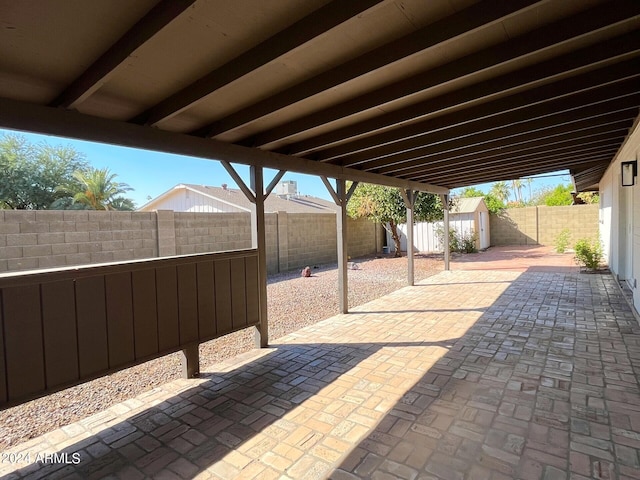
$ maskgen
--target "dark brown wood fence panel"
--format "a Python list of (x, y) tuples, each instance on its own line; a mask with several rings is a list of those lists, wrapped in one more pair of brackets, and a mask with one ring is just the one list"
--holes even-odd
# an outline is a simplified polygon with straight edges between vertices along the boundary
[(177, 267), (178, 281), (178, 291), (179, 309), (180, 343), (183, 344), (198, 341), (198, 302), (197, 287), (196, 264), (191, 263), (183, 265)]
[(7, 387), (6, 371), (5, 354), (4, 343), (5, 345), (4, 334), (4, 327), (3, 308), (2, 293), (0, 290), (0, 402), (5, 402), (8, 400)]
[(108, 359), (107, 327), (104, 282), (104, 276), (95, 276), (97, 277), (80, 278), (76, 280), (76, 302), (79, 358), (80, 362), (80, 377), (86, 377), (107, 370), (109, 366)]
[(238, 329), (247, 326), (246, 303), (246, 294), (245, 287), (246, 283), (245, 274), (245, 263), (243, 258), (235, 258), (230, 260), (231, 276), (231, 288), (232, 310), (232, 324), (234, 329)]
[(136, 359), (145, 358), (154, 354), (158, 353), (158, 338), (156, 285), (155, 270), (149, 269), (132, 272), (133, 309), (134, 323), (134, 343)]
[(135, 360), (134, 339), (132, 295), (131, 272), (122, 272), (105, 276), (107, 320), (107, 325), (109, 352), (109, 367), (113, 368), (131, 363)]
[(246, 291), (247, 321), (247, 325), (254, 325), (259, 323), (259, 311), (260, 307), (259, 302), (258, 260), (257, 257), (245, 257), (245, 276), (246, 280), (245, 291)]
[(158, 332), (159, 348), (161, 352), (179, 346), (179, 325), (177, 289), (177, 281), (176, 266), (162, 267), (156, 270), (157, 295), (158, 315)]
[(258, 322), (259, 307), (257, 251), (246, 250), (109, 264), (16, 273), (0, 274), (0, 407), (21, 402), (60, 388), (77, 383), (220, 336)]
[(9, 399), (17, 398), (37, 392), (45, 389), (45, 378), (40, 293), (39, 284), (6, 288), (3, 293), (3, 309), (7, 372), (8, 393)]
[(216, 309), (217, 330), (218, 334), (229, 333), (232, 329), (232, 324), (231, 287), (230, 260), (219, 260), (214, 262), (215, 276), (215, 287)]
[(42, 284), (41, 289), (43, 330), (44, 336), (44, 351), (46, 370), (46, 384), (48, 388), (71, 383), (79, 379), (79, 366), (75, 306), (75, 290), (73, 280), (64, 280), (64, 281)]
[(212, 337), (217, 333), (216, 326), (215, 303), (215, 290), (214, 267), (213, 262), (206, 262), (197, 264), (198, 305), (198, 318), (200, 338), (207, 338)]

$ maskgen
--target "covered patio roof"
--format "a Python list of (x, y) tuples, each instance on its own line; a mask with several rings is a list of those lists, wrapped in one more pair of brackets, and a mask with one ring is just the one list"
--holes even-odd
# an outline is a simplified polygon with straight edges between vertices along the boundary
[(623, 143), (640, 105), (638, 56), (640, 51), (640, 3), (634, 0), (591, 1), (575, 0), (432, 0), (306, 0), (224, 2), (185, 0), (123, 2), (74, 0), (65, 2), (0, 2), (0, 126), (267, 167), (444, 193), (450, 188), (569, 169), (579, 190), (596, 189), (602, 174)]

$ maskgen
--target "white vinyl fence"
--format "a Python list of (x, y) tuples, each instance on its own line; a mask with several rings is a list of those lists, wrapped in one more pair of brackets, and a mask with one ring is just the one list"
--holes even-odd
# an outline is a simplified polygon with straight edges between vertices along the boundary
[[(437, 232), (444, 230), (444, 225), (442, 221), (437, 222), (421, 222), (414, 224), (413, 230), (414, 240), (414, 251), (425, 253), (439, 253), (443, 252), (443, 247)], [(474, 226), (474, 213), (462, 214), (452, 215), (450, 219), (450, 228), (454, 229), (459, 235), (463, 234), (466, 235), (475, 231)], [(407, 251), (407, 224), (402, 224), (398, 226), (398, 232), (401, 238), (401, 251)], [(390, 233), (386, 231), (387, 244), (392, 253), (394, 250), (394, 243)]]

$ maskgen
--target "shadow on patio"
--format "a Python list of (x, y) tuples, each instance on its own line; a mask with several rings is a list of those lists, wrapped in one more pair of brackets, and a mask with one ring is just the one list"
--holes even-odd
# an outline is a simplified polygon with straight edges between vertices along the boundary
[(179, 381), (10, 450), (16, 452), (55, 451), (82, 456), (79, 465), (24, 465), (13, 474), (81, 478), (161, 476), (165, 478), (419, 478), (565, 478), (570, 471), (583, 476), (640, 477), (640, 397), (634, 367), (640, 366), (640, 328), (611, 276), (533, 272), (455, 271), (438, 274), (421, 283), (431, 288), (408, 287), (281, 339), (268, 350), (255, 351), (221, 365), (197, 380)]

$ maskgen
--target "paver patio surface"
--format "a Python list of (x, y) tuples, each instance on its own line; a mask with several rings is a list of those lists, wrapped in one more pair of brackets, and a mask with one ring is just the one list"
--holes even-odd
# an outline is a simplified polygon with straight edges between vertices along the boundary
[[(535, 479), (640, 478), (640, 327), (611, 275), (568, 272), (488, 270), (457, 270), (438, 274), (413, 287), (403, 289), (275, 341), (269, 349), (257, 350), (207, 369), (199, 379), (175, 381), (74, 424), (62, 428), (4, 452), (0, 473), (12, 478), (85, 478), (360, 479)], [(28, 463), (9, 463), (20, 458), (8, 454), (29, 455)], [(59, 453), (57, 458), (36, 457), (44, 452)]]

